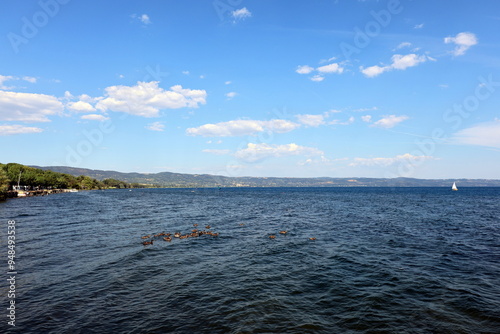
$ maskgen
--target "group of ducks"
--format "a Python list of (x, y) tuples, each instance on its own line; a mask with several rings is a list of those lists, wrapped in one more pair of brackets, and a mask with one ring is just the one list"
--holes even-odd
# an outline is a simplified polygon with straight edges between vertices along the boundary
[[(279, 234), (285, 235), (289, 232), (285, 230), (281, 230), (283, 231), (279, 231)], [(272, 234), (270, 235), (269, 236), (270, 239), (275, 239), (276, 237), (276, 235), (274, 234)], [(309, 237), (309, 240), (313, 241), (317, 239), (314, 237)]]
[[(206, 225), (206, 230), (191, 229), (191, 233), (183, 234), (179, 232), (175, 232), (173, 235), (174, 238), (183, 239), (190, 238), (199, 237), (203, 235), (207, 235), (215, 237), (219, 236), (219, 234), (211, 231), (206, 231), (212, 228), (210, 225)], [(172, 242), (172, 234), (170, 233), (161, 232), (161, 233), (146, 235), (141, 237), (141, 239), (151, 239), (149, 240), (143, 241), (142, 245), (146, 246), (148, 245), (152, 245), (156, 238), (163, 237), (163, 240), (167, 242)], [(283, 230), (278, 232), (279, 234), (286, 235), (289, 231)], [(275, 239), (277, 235), (272, 234), (268, 236), (271, 239)], [(309, 240), (313, 241), (317, 239), (314, 237), (309, 237)], [(193, 227), (198, 227), (198, 224), (193, 224)], [(244, 224), (240, 224), (240, 226), (244, 226)]]
[[(208, 229), (203, 231), (196, 229), (192, 229), (191, 232), (192, 233), (182, 234), (179, 232), (175, 232), (173, 235), (174, 238), (184, 239), (192, 237), (198, 237), (203, 235), (207, 235), (215, 237), (219, 236), (219, 234), (211, 231), (206, 231), (212, 227), (208, 225), (204, 228)], [(172, 242), (172, 234), (170, 233), (161, 232), (161, 233), (146, 235), (141, 237), (141, 239), (151, 239), (149, 240), (143, 241), (142, 245), (146, 246), (149, 245), (153, 245), (153, 243), (156, 239), (155, 238), (163, 237), (163, 240), (167, 242)], [(195, 224), (193, 226), (197, 228), (198, 224)]]

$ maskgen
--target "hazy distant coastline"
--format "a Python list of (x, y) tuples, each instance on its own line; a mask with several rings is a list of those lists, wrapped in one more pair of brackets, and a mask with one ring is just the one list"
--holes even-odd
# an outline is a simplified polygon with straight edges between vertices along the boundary
[(492, 179), (432, 179), (398, 178), (389, 179), (383, 178), (365, 178), (361, 177), (345, 178), (332, 178), (328, 177), (308, 178), (276, 177), (231, 177), (203, 174), (188, 174), (165, 172), (151, 174), (139, 173), (129, 173), (60, 166), (50, 166), (44, 167), (32, 166), (38, 168), (77, 176), (82, 175), (91, 177), (98, 180), (115, 179), (130, 183), (136, 183), (156, 187), (451, 187), (452, 183), (456, 182), (458, 187), (500, 187), (500, 180)]

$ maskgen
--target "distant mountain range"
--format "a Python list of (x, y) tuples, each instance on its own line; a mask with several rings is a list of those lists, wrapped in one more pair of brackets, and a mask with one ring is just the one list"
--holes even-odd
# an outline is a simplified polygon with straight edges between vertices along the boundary
[(188, 174), (165, 172), (151, 174), (141, 173), (125, 173), (114, 171), (94, 170), (90, 169), (58, 166), (41, 167), (37, 166), (31, 166), (38, 168), (77, 176), (82, 175), (91, 177), (100, 180), (111, 178), (131, 183), (137, 183), (155, 187), (450, 187), (455, 181), (458, 187), (481, 187), (491, 186), (500, 187), (500, 180), (488, 179), (434, 179), (394, 178), (390, 179), (382, 178), (332, 178), (328, 177), (308, 178), (276, 177), (229, 177), (205, 174)]

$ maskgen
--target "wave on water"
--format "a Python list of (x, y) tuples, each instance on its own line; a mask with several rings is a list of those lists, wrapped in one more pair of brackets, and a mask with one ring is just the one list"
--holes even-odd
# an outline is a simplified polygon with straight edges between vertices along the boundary
[[(437, 188), (224, 189), (144, 189), (131, 192), (121, 190), (72, 193), (10, 201), (0, 204), (0, 219), (16, 219), (18, 264), (16, 329), (25, 333), (372, 333), (499, 333), (500, 323), (500, 188), (463, 188), (458, 192)], [(141, 236), (172, 233), (172, 241), (164, 241), (165, 234), (141, 240)], [(192, 237), (173, 238), (175, 232)], [(146, 240), (155, 240), (153, 245), (142, 246)]]

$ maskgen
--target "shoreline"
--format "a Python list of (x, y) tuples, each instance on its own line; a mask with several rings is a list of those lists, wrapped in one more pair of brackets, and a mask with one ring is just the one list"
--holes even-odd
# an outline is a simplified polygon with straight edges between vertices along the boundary
[(74, 189), (46, 189), (42, 190), (28, 190), (12, 191), (8, 191), (5, 199), (16, 198), (31, 197), (40, 196), (44, 196), (52, 194), (64, 193), (69, 192), (78, 192), (78, 190)]

